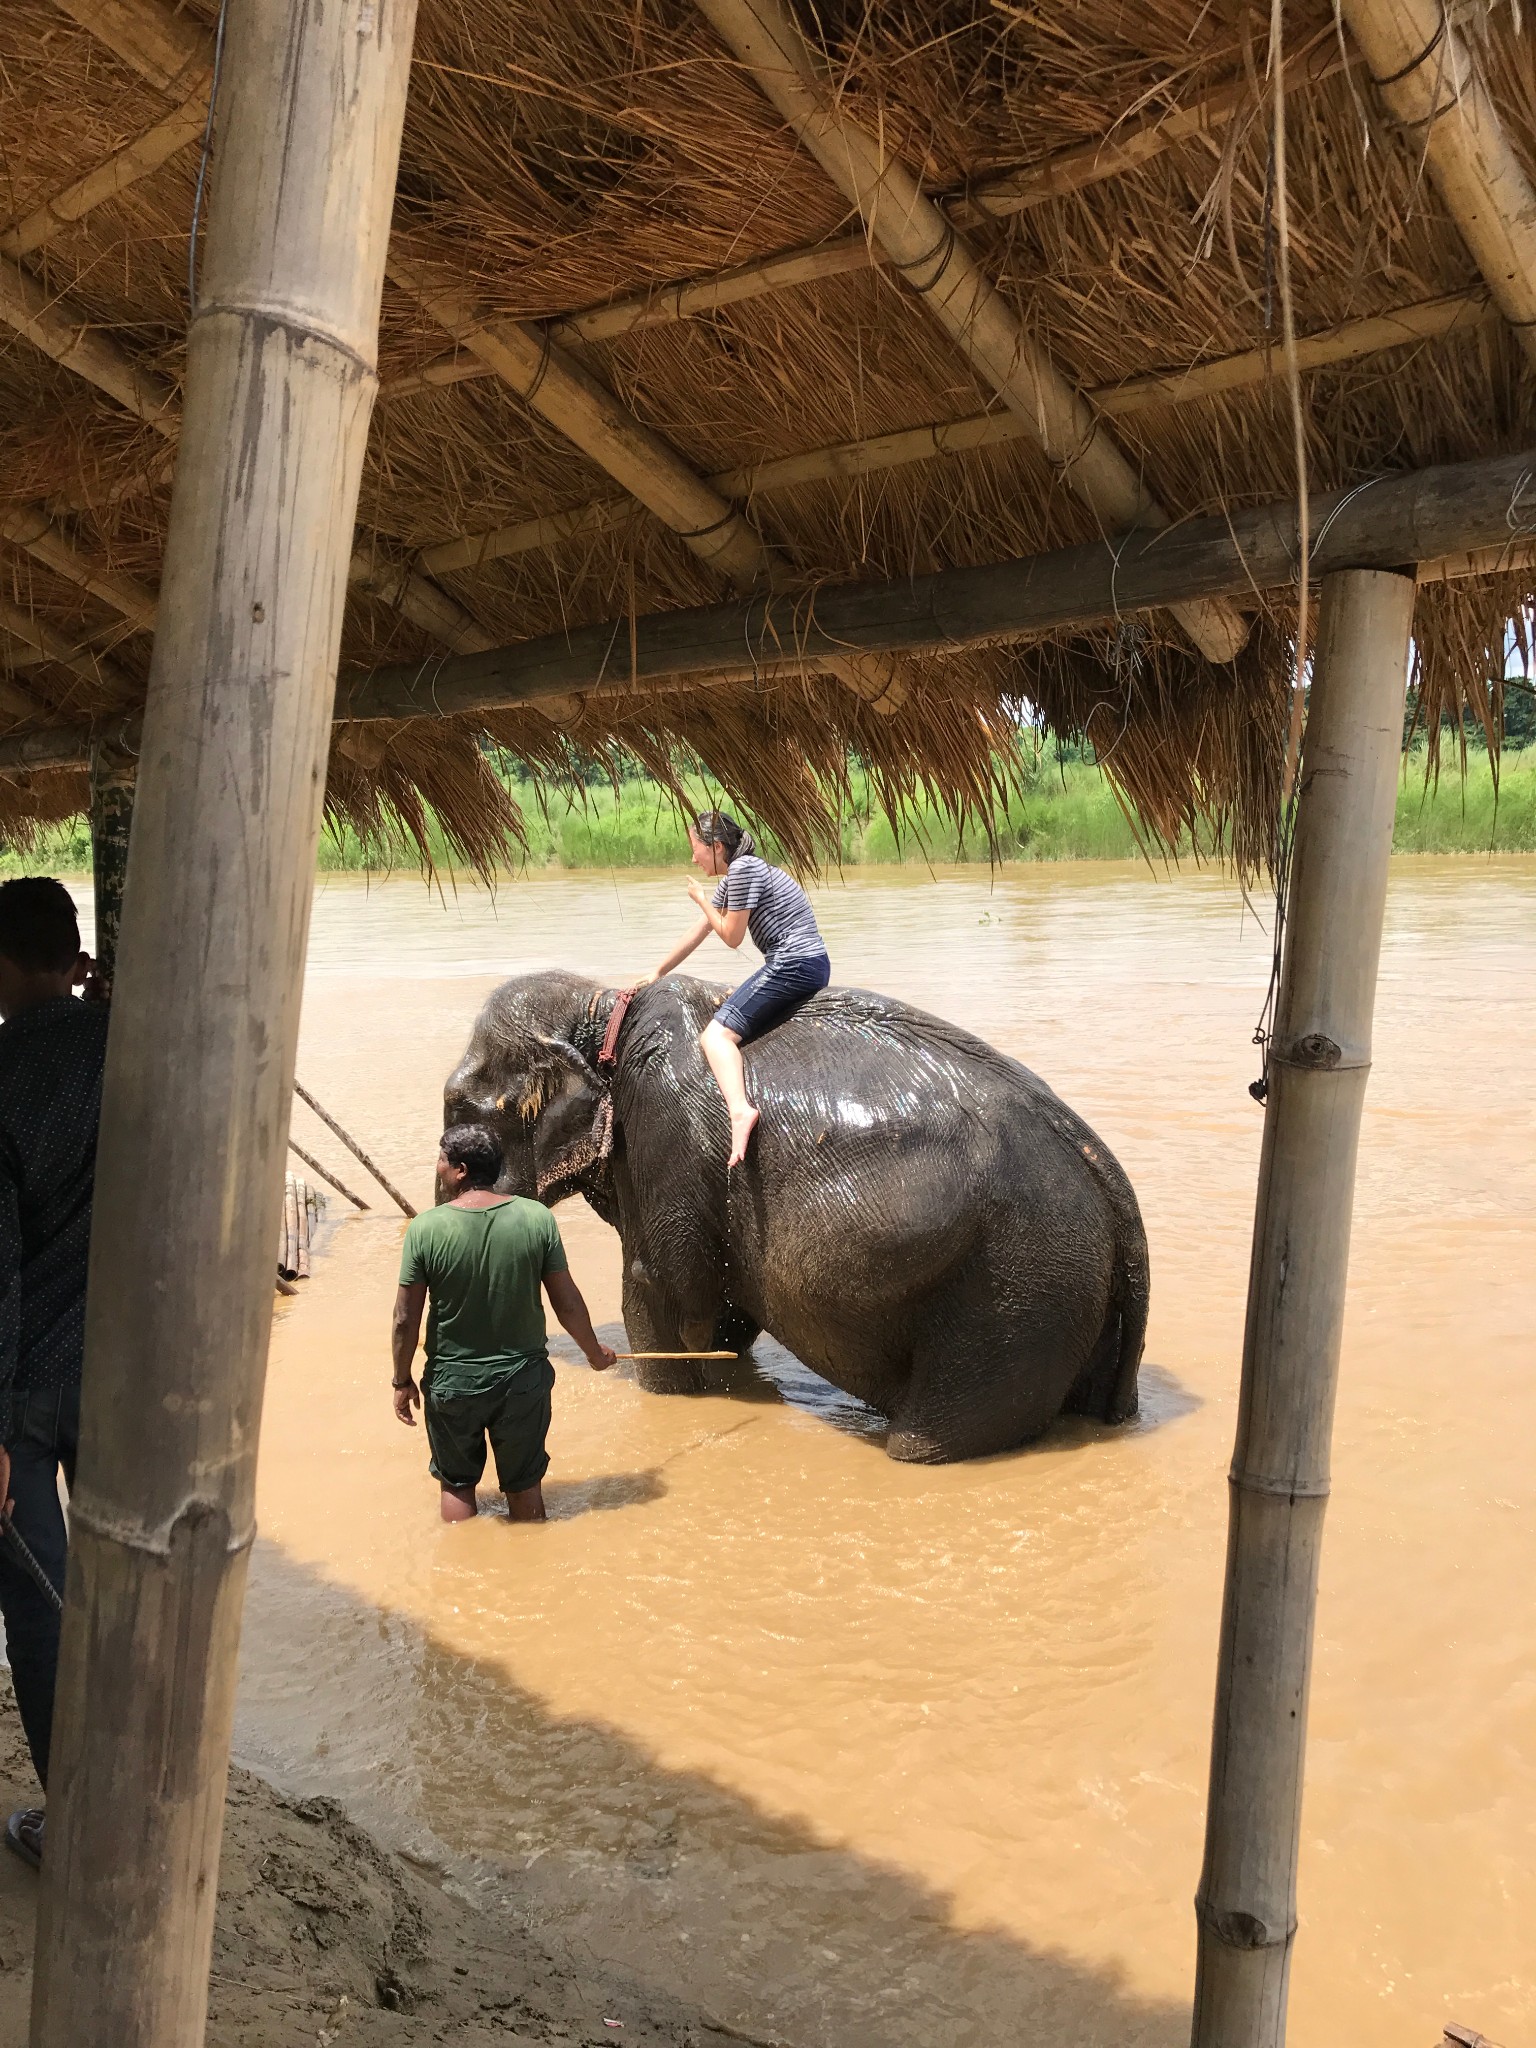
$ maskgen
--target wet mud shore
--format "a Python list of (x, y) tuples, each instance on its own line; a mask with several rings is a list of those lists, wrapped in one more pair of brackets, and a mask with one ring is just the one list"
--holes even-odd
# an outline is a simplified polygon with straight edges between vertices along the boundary
[[(598, 2043), (649, 2044), (649, 2048), (724, 2048), (745, 2038), (662, 1995), (642, 1991), (622, 1973), (541, 1943), (512, 1910), (481, 1907), (435, 1872), (387, 1851), (328, 1798), (287, 1798), (260, 1778), (236, 1768), (228, 1794), (209, 2005), (208, 2048), (409, 2048), (440, 2043), (466, 2048), (516, 2043), (582, 2048)], [(15, 1857), (0, 1857), (0, 2048), (26, 2048), (38, 1880)], [(38, 1797), (7, 1680), (0, 1691), (0, 1795), (6, 1812)]]

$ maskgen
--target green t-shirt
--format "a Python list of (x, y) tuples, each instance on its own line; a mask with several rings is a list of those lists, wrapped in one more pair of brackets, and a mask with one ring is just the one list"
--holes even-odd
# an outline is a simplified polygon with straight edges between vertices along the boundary
[(546, 1328), (541, 1292), (543, 1277), (568, 1268), (557, 1224), (550, 1211), (536, 1201), (515, 1196), (496, 1206), (470, 1209), (443, 1204), (415, 1216), (405, 1234), (399, 1283), (426, 1283), (430, 1296), (423, 1388), (447, 1398), (484, 1393), (545, 1354)]

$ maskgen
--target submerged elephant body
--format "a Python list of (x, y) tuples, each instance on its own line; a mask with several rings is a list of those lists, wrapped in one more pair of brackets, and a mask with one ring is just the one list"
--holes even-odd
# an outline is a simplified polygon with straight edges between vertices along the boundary
[[(599, 1052), (617, 996), (573, 975), (545, 972), (508, 981), (489, 998), (444, 1096), (448, 1123), (483, 1118), (499, 1131), (506, 1160), (502, 1188), (553, 1202), (580, 1191), (621, 1234), (626, 1327), (636, 1350), (743, 1348), (765, 1330), (821, 1375), (889, 1417), (892, 1457), (934, 1462), (1006, 1451), (1040, 1433), (1063, 1408), (1117, 1422), (1133, 1415), (1149, 1288), (1144, 1230), (1129, 1180), (1090, 1129), (1034, 1074), (953, 1025), (874, 993), (830, 988), (745, 1050), (748, 1086), (762, 1113), (746, 1165), (726, 1174), (726, 1112), (696, 1042), (724, 991), (674, 976), (637, 994), (621, 1027), (613, 1066), (600, 1069)], [(656, 1391), (695, 1391), (708, 1383), (697, 1366), (643, 1365), (640, 1383)]]

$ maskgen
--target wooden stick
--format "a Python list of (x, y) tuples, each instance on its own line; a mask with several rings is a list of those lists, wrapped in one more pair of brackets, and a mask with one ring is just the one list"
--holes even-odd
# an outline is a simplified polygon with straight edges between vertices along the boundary
[(315, 1158), (294, 1141), (290, 1133), (288, 1149), (312, 1172), (351, 1202), (361, 1211), (368, 1211), (371, 1207), (365, 1200), (356, 1194)]
[(619, 1352), (614, 1355), (620, 1360), (688, 1360), (692, 1359), (711, 1360), (733, 1359), (739, 1355), (735, 1350), (720, 1350), (690, 1351), (659, 1351)]
[(299, 1081), (295, 1078), (294, 1091), (321, 1119), (368, 1171), (408, 1217), (414, 1217), (418, 1212), (388, 1179), (375, 1162)]
[(97, 1156), (83, 1401), (34, 1976), (31, 2048), (195, 2048), (203, 2039), (245, 1561), (253, 1538), (256, 1453), (274, 1288), (272, 1224), (280, 1193), (346, 574), (373, 394), (378, 315), (414, 24), (412, 0), (243, 0), (231, 9), (201, 296), (188, 334), (186, 404), (147, 709)]
[(79, 586), (146, 631), (153, 628), (156, 612), (155, 594), (137, 580), (86, 555), (40, 505), (17, 504), (0, 511), (0, 537), (23, 549), (55, 574)]
[(34, 614), (4, 598), (0, 598), (0, 628), (35, 651), (40, 660), (56, 663), (87, 682), (96, 690), (103, 690), (125, 704), (135, 694), (125, 675), (108, 658), (81, 650)]
[(1298, 806), (1283, 968), (1272, 1044), (1235, 1450), (1203, 1873), (1197, 1898), (1198, 1956), (1192, 2048), (1282, 2048), (1289, 1964), (1296, 1921), (1296, 1870), (1315, 1599), (1346, 1282), (1359, 1121), (1370, 1065), (1371, 1026), (1393, 827), (1415, 584), (1411, 575), (1347, 569), (1325, 579)]
[(1527, 355), (1536, 361), (1536, 185), (1521, 160), (1462, 33), (1439, 0), (1342, 0), (1342, 15), (1377, 81), (1377, 91), (1400, 129), (1416, 173), (1424, 162), (1465, 244)]

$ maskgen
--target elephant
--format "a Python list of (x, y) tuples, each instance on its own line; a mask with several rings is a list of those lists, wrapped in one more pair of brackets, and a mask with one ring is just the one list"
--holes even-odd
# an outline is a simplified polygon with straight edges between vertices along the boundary
[[(1039, 1436), (1063, 1410), (1118, 1423), (1134, 1416), (1150, 1284), (1145, 1230), (1129, 1179), (1096, 1134), (1032, 1072), (957, 1026), (875, 992), (829, 987), (744, 1049), (749, 1088), (762, 1113), (746, 1163), (727, 1172), (727, 1115), (697, 1040), (726, 991), (695, 978), (672, 975), (633, 994), (606, 1065), (602, 1046), (621, 994), (570, 972), (546, 971), (510, 978), (487, 999), (444, 1095), (445, 1124), (488, 1121), (503, 1144), (502, 1191), (554, 1203), (580, 1192), (621, 1237), (624, 1323), (636, 1351), (745, 1351), (764, 1330), (820, 1375), (888, 1418), (887, 1453), (897, 1460), (938, 1463), (1007, 1452)], [(706, 1391), (711, 1370), (685, 1360), (641, 1362), (638, 1382), (654, 1392)]]

